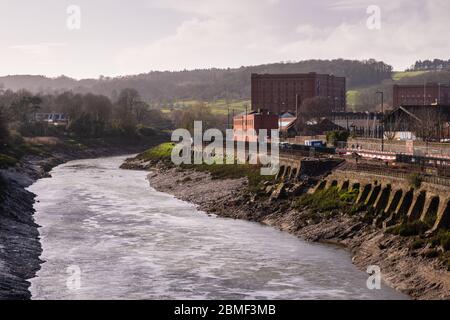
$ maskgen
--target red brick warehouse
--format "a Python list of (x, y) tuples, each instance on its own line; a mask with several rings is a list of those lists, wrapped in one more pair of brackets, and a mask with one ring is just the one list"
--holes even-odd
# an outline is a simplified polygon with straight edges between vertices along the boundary
[(400, 85), (393, 85), (393, 107), (397, 108), (401, 106), (407, 106), (430, 105), (435, 104), (446, 105), (450, 105), (450, 85), (434, 83), (430, 83), (426, 84)]
[[(253, 111), (246, 115), (245, 113), (234, 117), (233, 130), (234, 128), (234, 141), (257, 141), (259, 133), (261, 129), (267, 129), (267, 138), (271, 140), (271, 132), (270, 130), (279, 128), (278, 117), (277, 115), (268, 113), (267, 111), (255, 112), (257, 111)], [(257, 135), (251, 134), (253, 133)]]
[(265, 110), (280, 115), (287, 112), (297, 115), (302, 103), (305, 99), (317, 97), (327, 98), (329, 102), (330, 114), (332, 111), (337, 112), (346, 110), (346, 81), (345, 77), (338, 77), (330, 75), (311, 73), (305, 74), (252, 74), (251, 79), (251, 88), (252, 110), (256, 111), (261, 110)]

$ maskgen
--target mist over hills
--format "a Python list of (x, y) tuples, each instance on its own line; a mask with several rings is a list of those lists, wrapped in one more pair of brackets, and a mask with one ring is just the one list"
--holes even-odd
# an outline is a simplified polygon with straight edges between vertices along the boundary
[(336, 60), (310, 60), (294, 62), (277, 63), (237, 68), (196, 70), (172, 72), (166, 71), (156, 71), (135, 75), (112, 78), (104, 77), (97, 79), (86, 79), (78, 80), (63, 76), (55, 78), (49, 78), (44, 76), (24, 75), (13, 75), (0, 77), (0, 87), (14, 91), (25, 89), (35, 93), (50, 93), (68, 91), (76, 93), (90, 93), (101, 94), (116, 99), (119, 92), (125, 88), (135, 88), (148, 103), (163, 104), (181, 100), (192, 100), (211, 101), (217, 99), (248, 99), (250, 95), (250, 79), (251, 73), (304, 73), (313, 72), (331, 74), (338, 76), (346, 76), (348, 89), (375, 85), (391, 78), (393, 67), (381, 61), (371, 60), (360, 61), (354, 60), (334, 59)]

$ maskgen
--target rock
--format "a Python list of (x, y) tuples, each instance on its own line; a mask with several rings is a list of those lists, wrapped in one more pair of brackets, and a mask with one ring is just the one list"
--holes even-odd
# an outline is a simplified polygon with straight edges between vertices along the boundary
[(302, 183), (297, 183), (292, 186), (292, 187), (287, 190), (287, 193), (288, 195), (297, 196), (301, 194), (304, 187), (304, 184)]
[(284, 183), (280, 183), (273, 192), (270, 198), (270, 201), (277, 200), (283, 198), (285, 195), (286, 197), (286, 184)]
[(364, 227), (364, 225), (362, 222), (358, 222), (345, 230), (339, 237), (341, 239), (353, 238), (352, 237), (353, 235)]

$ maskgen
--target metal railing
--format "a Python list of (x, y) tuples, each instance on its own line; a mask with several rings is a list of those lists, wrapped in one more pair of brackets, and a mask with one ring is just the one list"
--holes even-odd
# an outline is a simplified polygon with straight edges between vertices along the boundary
[(342, 167), (337, 170), (344, 171), (363, 172), (367, 172), (382, 176), (399, 178), (400, 179), (406, 180), (414, 173), (418, 174), (423, 182), (439, 185), (443, 186), (450, 187), (450, 178), (446, 177), (442, 177), (429, 175), (419, 172), (402, 170), (403, 169), (391, 168), (382, 166), (378, 166), (363, 164), (358, 164), (354, 165), (350, 164)]
[(440, 158), (438, 157), (449, 158), (450, 156), (450, 144), (441, 144), (431, 143), (428, 145), (415, 145), (410, 148), (407, 147), (406, 142), (401, 143), (399, 142), (392, 143), (394, 142), (385, 141), (382, 148), (381, 140), (377, 142), (360, 141), (356, 140), (352, 140), (348, 142), (338, 142), (338, 148), (343, 149), (349, 149), (355, 151), (361, 150), (370, 151), (381, 152), (383, 148), (383, 151), (389, 153), (403, 154), (416, 155), (420, 155)]

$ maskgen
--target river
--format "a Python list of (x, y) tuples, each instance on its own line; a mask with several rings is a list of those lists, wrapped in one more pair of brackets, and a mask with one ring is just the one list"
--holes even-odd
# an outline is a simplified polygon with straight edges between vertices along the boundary
[(384, 285), (378, 290), (368, 290), (366, 284), (368, 274), (360, 271), (352, 264), (350, 254), (344, 249), (328, 245), (308, 243), (286, 233), (251, 222), (219, 218), (199, 212), (194, 205), (176, 199), (170, 195), (158, 192), (149, 187), (145, 172), (118, 169), (125, 157), (73, 161), (57, 167), (51, 172), (52, 178), (41, 179), (28, 189), (37, 195), (35, 220), (39, 224), (43, 251), (41, 259), (45, 261), (36, 278), (32, 279), (31, 292), (34, 299), (403, 299), (407, 297)]

